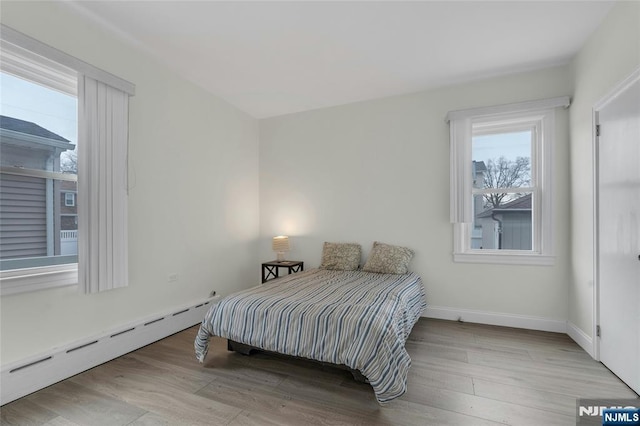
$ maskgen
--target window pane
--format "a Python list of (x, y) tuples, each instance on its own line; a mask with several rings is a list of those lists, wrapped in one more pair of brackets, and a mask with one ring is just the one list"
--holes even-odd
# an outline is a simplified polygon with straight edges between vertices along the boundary
[(471, 232), (470, 249), (508, 250), (532, 250), (532, 193), (514, 194), (506, 194), (506, 196), (498, 206), (494, 207), (491, 200), (505, 194), (492, 193), (488, 194), (477, 194), (473, 196), (474, 220)]
[(489, 248), (484, 240), (483, 233), (483, 223), (482, 218), (478, 216), (485, 211), (485, 204), (484, 197), (481, 193), (473, 196), (473, 221), (471, 231), (471, 240), (470, 249), (480, 249)]
[[(71, 175), (77, 174), (77, 99), (73, 97), (15, 77), (4, 73), (0, 73), (0, 88), (2, 95), (0, 114), (0, 164), (3, 168), (0, 174), (0, 266), (1, 270), (77, 262), (77, 184)], [(37, 172), (49, 172), (45, 178)], [(66, 193), (72, 194), (72, 198), (67, 198)]]
[(530, 130), (514, 132), (474, 135), (472, 139), (472, 156), (474, 171), (474, 188), (514, 188), (531, 186), (531, 154), (532, 134)]

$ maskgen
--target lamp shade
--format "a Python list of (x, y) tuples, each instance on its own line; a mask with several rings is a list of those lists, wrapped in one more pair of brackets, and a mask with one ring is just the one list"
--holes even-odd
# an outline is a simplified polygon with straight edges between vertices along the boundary
[(290, 250), (289, 241), (288, 236), (277, 236), (273, 238), (272, 247), (273, 251), (278, 252), (286, 252)]

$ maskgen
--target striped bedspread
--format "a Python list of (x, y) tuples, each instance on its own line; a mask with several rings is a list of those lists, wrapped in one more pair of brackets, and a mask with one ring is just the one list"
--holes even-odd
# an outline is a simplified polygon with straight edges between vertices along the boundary
[(218, 336), (274, 352), (336, 364), (341, 364), (360, 371), (369, 381), (379, 402), (386, 402), (402, 395), (406, 390), (406, 380), (411, 361), (405, 349), (405, 342), (426, 304), (424, 290), (420, 277), (416, 274), (392, 275), (353, 271), (339, 271), (315, 269), (289, 275), (253, 288), (233, 294), (215, 303), (206, 314), (195, 341), (196, 358), (202, 363), (207, 353), (210, 335)]

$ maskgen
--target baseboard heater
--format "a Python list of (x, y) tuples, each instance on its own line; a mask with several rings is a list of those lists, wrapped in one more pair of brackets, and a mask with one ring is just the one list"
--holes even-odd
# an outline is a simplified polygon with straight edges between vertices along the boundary
[(0, 406), (29, 394), (130, 352), (183, 330), (201, 322), (211, 302), (217, 299), (217, 296), (175, 308), (163, 314), (157, 314), (123, 326), (98, 336), (93, 336), (30, 358), (2, 366), (0, 373), (0, 380), (2, 384), (0, 391)]

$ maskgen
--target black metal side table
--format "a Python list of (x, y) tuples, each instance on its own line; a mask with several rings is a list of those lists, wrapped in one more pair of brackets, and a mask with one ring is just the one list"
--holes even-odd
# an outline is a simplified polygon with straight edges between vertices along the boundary
[(279, 261), (275, 260), (263, 263), (262, 264), (262, 283), (264, 283), (271, 279), (279, 278), (279, 268), (287, 268), (289, 274), (299, 272), (304, 270), (304, 261), (290, 261), (292, 260)]

